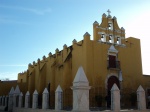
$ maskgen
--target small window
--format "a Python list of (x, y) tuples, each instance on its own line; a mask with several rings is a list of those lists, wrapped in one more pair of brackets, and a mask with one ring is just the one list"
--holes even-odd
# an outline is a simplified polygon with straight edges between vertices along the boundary
[(109, 68), (116, 68), (116, 56), (110, 55), (109, 56)]
[(102, 42), (106, 42), (106, 37), (104, 33), (101, 33), (100, 36)]
[(121, 44), (121, 38), (119, 37), (117, 37), (117, 44)]
[(101, 34), (101, 40), (104, 41), (104, 34)]
[(114, 43), (114, 40), (112, 35), (109, 35), (109, 41), (110, 43)]
[(112, 24), (110, 23), (108, 23), (108, 29), (111, 30), (112, 28)]

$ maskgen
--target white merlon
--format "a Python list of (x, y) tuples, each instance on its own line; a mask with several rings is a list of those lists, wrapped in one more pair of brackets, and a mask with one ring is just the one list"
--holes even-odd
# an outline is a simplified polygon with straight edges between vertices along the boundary
[(87, 31), (83, 36), (91, 36)]
[(104, 12), (102, 16), (106, 18), (107, 16)]
[(67, 48), (67, 46), (68, 45), (64, 44), (63, 48)]
[(122, 26), (121, 29), (122, 30), (124, 31), (125, 30)]
[(75, 39), (71, 42), (76, 43), (77, 43), (76, 39)]
[(93, 24), (99, 24), (96, 20)]
[(59, 50), (57, 47), (55, 51), (56, 53), (60, 51)]
[(117, 19), (114, 15), (113, 19), (116, 20)]

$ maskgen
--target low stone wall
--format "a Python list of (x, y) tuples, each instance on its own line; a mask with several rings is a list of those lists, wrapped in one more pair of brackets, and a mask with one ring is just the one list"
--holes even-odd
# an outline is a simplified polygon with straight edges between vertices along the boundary
[[(21, 108), (15, 108), (14, 107), (13, 112), (88, 112), (86, 111), (69, 111), (61, 110), (55, 111), (57, 110), (43, 109), (37, 109), (27, 108), (29, 109)], [(120, 112), (149, 112), (150, 110), (150, 109), (145, 110), (141, 111), (143, 110), (120, 110)], [(115, 112), (110, 110), (106, 110), (104, 111), (90, 111), (93, 112)]]

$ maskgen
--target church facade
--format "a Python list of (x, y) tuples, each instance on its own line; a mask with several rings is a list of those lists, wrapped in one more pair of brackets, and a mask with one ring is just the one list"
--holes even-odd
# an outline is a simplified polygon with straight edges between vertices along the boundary
[[(48, 57), (43, 56), (42, 60), (38, 59), (37, 62), (33, 61), (33, 63), (28, 65), (28, 69), (24, 72), (18, 74), (18, 80), (9, 84), (5, 84), (0, 81), (0, 86), (3, 87), (5, 86), (4, 92), (0, 91), (0, 95), (5, 94), (11, 89), (10, 86), (14, 86), (19, 85), (21, 91), (22, 91), (24, 95), (26, 91), (29, 91), (31, 95), (36, 89), (41, 96), (44, 89), (46, 86), (50, 94), (50, 105), (54, 106), (53, 105), (54, 99), (53, 94), (59, 84), (64, 92), (64, 105), (71, 105), (72, 99), (71, 101), (72, 95), (71, 86), (77, 71), (80, 66), (82, 66), (89, 82), (90, 87), (91, 85), (90, 96), (90, 102), (96, 101), (100, 97), (107, 102), (107, 106), (110, 106), (109, 100), (111, 96), (110, 90), (115, 82), (121, 92), (121, 96), (122, 105), (129, 105), (127, 99), (130, 99), (130, 95), (135, 92), (140, 84), (144, 88), (147, 97), (150, 96), (150, 76), (143, 75), (142, 71), (141, 48), (140, 43), (140, 39), (132, 37), (125, 38), (125, 30), (122, 26), (121, 29), (118, 25), (116, 16), (112, 17), (109, 12), (107, 16), (105, 13), (102, 16), (102, 22), (99, 24), (96, 20), (93, 24), (93, 39), (91, 39), (91, 35), (87, 32), (83, 35), (83, 40), (78, 42), (74, 39), (71, 46), (64, 45), (62, 50), (56, 49), (55, 54), (49, 53)], [(94, 106), (94, 104), (90, 103), (91, 106)], [(100, 105), (105, 105), (103, 102)]]

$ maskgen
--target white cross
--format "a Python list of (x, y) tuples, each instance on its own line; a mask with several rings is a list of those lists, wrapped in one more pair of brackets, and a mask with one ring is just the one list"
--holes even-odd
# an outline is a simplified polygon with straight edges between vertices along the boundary
[(111, 12), (108, 8), (108, 12), (107, 10), (109, 16)]

